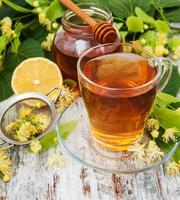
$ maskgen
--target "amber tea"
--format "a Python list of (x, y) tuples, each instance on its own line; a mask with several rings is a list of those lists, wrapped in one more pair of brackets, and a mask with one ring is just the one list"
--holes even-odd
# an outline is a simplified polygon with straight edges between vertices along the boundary
[(157, 83), (150, 87), (146, 87), (146, 89), (142, 89), (141, 85), (144, 85), (150, 81), (156, 76), (157, 72), (156, 68), (150, 65), (145, 58), (139, 55), (132, 53), (118, 52), (120, 53), (114, 53), (97, 57), (85, 63), (82, 69), (82, 72), (86, 78), (93, 82), (91, 86), (83, 83), (83, 78), (79, 77), (81, 92), (84, 102), (88, 112), (93, 136), (98, 143), (98, 144), (107, 149), (118, 151), (119, 150), (126, 150), (128, 146), (141, 137), (144, 127), (145, 121), (151, 108), (156, 93)]

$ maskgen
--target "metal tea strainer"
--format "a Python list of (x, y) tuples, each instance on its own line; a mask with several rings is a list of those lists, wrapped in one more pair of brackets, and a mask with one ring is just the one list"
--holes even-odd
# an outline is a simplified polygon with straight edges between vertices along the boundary
[[(26, 93), (18, 95), (15, 95), (10, 98), (3, 104), (2, 105), (0, 109), (0, 138), (3, 142), (4, 143), (0, 145), (6, 146), (7, 144), (18, 145), (26, 145), (28, 144), (34, 139), (39, 139), (46, 135), (53, 127), (55, 123), (56, 117), (56, 109), (54, 104), (60, 95), (62, 90), (57, 87), (55, 88), (54, 88), (45, 95), (44, 95), (37, 93)], [(19, 141), (12, 136), (12, 135), (7, 132), (6, 128), (9, 124), (14, 122), (15, 121), (19, 118), (19, 114), (22, 109), (31, 109), (31, 111), (34, 115), (39, 114), (43, 114), (43, 116), (47, 116), (48, 119), (48, 123), (45, 129), (39, 134), (38, 134), (32, 139), (30, 139), (26, 141)], [(52, 101), (48, 96), (52, 94), (56, 90), (58, 91), (54, 97)]]

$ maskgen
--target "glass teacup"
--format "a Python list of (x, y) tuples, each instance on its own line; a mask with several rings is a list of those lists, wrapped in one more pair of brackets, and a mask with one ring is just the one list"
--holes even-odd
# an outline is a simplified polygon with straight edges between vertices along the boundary
[(81, 94), (89, 117), (92, 135), (96, 142), (102, 147), (109, 150), (116, 151), (127, 150), (129, 146), (138, 140), (142, 135), (144, 131), (144, 126), (152, 106), (156, 93), (164, 88), (170, 77), (172, 70), (171, 62), (164, 58), (158, 58), (150, 52), (140, 47), (135, 46), (131, 44), (121, 44), (117, 46), (110, 44), (104, 44), (92, 48), (83, 53), (79, 59), (77, 64), (78, 76)]

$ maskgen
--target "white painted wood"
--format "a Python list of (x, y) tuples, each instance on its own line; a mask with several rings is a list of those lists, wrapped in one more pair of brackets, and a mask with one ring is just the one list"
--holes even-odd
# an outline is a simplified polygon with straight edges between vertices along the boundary
[[(5, 184), (1, 182), (0, 185), (0, 194), (1, 200), (5, 197), (9, 200), (87, 200), (115, 200), (119, 199), (128, 200), (176, 200), (180, 199), (180, 177), (171, 177), (164, 174), (161, 166), (160, 168), (148, 172), (132, 175), (125, 175), (117, 176), (110, 174), (109, 175), (97, 173), (89, 169), (85, 169), (84, 178), (82, 175), (82, 171), (83, 167), (66, 156), (65, 168), (60, 169), (47, 167), (47, 159), (54, 153), (59, 153), (61, 147), (57, 146), (56, 148), (51, 148), (46, 152), (36, 155), (30, 153), (22, 147), (13, 147), (11, 150), (11, 154), (16, 167), (15, 175), (10, 182)], [(116, 185), (113, 183), (112, 178), (116, 179)]]

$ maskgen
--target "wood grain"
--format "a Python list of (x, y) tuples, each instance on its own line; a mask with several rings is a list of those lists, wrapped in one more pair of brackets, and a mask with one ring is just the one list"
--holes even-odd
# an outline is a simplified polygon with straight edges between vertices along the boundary
[(144, 173), (129, 175), (102, 174), (92, 170), (85, 168), (67, 157), (65, 161), (65, 167), (61, 169), (57, 168), (47, 168), (47, 159), (54, 153), (60, 153), (60, 148), (58, 145), (56, 148), (52, 148), (45, 152), (37, 155), (31, 154), (25, 149), (22, 147), (13, 147), (11, 150), (11, 155), (16, 166), (15, 175), (9, 183), (5, 184), (1, 182), (0, 185), (0, 200), (74, 200), (122, 200), (176, 200), (180, 199), (180, 177), (172, 177), (164, 175), (162, 167)]

